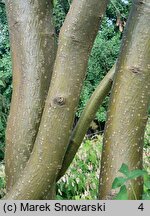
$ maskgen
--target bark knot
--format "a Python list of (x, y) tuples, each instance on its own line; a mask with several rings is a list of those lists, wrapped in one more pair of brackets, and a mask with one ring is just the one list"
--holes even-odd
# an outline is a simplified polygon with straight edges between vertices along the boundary
[(55, 104), (59, 106), (63, 106), (65, 103), (65, 98), (60, 96), (56, 96), (58, 97), (55, 97), (53, 101), (54, 103)]
[(140, 5), (144, 4), (144, 0), (139, 0), (139, 4), (142, 4)]
[(137, 74), (139, 74), (141, 71), (139, 67), (136, 67), (134, 66), (130, 68), (131, 72)]

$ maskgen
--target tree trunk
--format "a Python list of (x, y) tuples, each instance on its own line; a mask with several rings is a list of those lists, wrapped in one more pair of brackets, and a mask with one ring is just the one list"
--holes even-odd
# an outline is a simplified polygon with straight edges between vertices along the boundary
[[(100, 179), (100, 199), (108, 199), (109, 196), (113, 196), (116, 192), (112, 191), (111, 187), (114, 179), (118, 174), (119, 169), (123, 163), (127, 164), (131, 170), (134, 169), (142, 169), (142, 162), (144, 129), (146, 125), (148, 114), (148, 108), (150, 100), (150, 27), (150, 0), (134, 0), (125, 33), (123, 39), (120, 55), (117, 63), (115, 77), (111, 97), (104, 137), (104, 143), (102, 155)], [(140, 199), (142, 194), (142, 181), (140, 177), (137, 180), (132, 182), (133, 187), (136, 194), (137, 199)], [(128, 188), (129, 199), (135, 199), (133, 191)]]
[(39, 1), (10, 0), (6, 0), (6, 4), (9, 26), (13, 68), (13, 92), (9, 117), (6, 134), (6, 146), (5, 163), (7, 186), (7, 190), (10, 190), (20, 175), (28, 160), (34, 144), (40, 121), (41, 116), (49, 86), (52, 73), (55, 55), (54, 30), (52, 19), (52, 7), (50, 1)]
[(106, 8), (107, 1), (92, 0), (74, 0), (65, 21), (60, 33), (58, 49), (55, 64), (52, 80), (41, 121), (39, 129), (34, 146), (33, 151), (21, 177), (4, 199), (40, 199), (48, 193), (54, 182), (61, 167), (63, 158), (67, 147), (77, 105), (78, 105), (79, 97), (86, 70), (89, 55), (97, 32), (99, 27), (99, 22)]

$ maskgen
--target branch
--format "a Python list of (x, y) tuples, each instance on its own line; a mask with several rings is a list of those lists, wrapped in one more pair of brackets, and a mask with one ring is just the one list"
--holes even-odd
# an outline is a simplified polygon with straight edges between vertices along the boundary
[(87, 131), (97, 112), (103, 101), (109, 92), (111, 88), (114, 74), (115, 72), (115, 64), (113, 67), (107, 74), (97, 87), (92, 95), (84, 109), (78, 122), (72, 133), (69, 143), (63, 162), (62, 167), (58, 175), (57, 180), (57, 181), (63, 176), (74, 158), (74, 157), (80, 146)]

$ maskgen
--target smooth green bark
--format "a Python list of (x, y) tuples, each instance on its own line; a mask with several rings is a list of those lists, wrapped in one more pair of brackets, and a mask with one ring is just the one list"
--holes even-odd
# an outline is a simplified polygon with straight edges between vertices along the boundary
[(84, 109), (78, 122), (71, 135), (71, 136), (63, 162), (62, 167), (58, 175), (57, 180), (59, 180), (64, 174), (68, 168), (71, 163), (81, 144), (87, 131), (97, 112), (103, 101), (109, 92), (111, 88), (115, 71), (115, 64), (113, 67), (104, 78), (97, 87), (93, 93), (87, 104)]
[(8, 194), (3, 199), (42, 199), (42, 197), (48, 193), (54, 182), (61, 167), (64, 155), (67, 147), (77, 105), (78, 105), (79, 97), (87, 66), (88, 58), (90, 52), (99, 27), (99, 22), (106, 8), (107, 1), (92, 0), (74, 0), (60, 33), (58, 48), (52, 80), (41, 121), (39, 129), (31, 156), (27, 163), (22, 175)]
[[(127, 164), (131, 170), (136, 169), (142, 169), (143, 149), (143, 144), (144, 132), (148, 116), (148, 108), (150, 100), (150, 24), (150, 0), (134, 0), (124, 35), (120, 55), (117, 64), (113, 87), (111, 96), (104, 136), (104, 144), (102, 153), (102, 157), (100, 179), (100, 199), (112, 199), (116, 193), (116, 190), (112, 190), (111, 187), (113, 181), (116, 176), (119, 175), (118, 171), (122, 164), (123, 163)], [(141, 199), (143, 185), (142, 184), (142, 179), (139, 178), (131, 183), (136, 194), (137, 199)], [(135, 199), (133, 192), (128, 185), (128, 191), (129, 199)]]
[(6, 0), (6, 6), (8, 18), (11, 47), (13, 70), (13, 93), (11, 103), (10, 113), (7, 126), (6, 137), (5, 166), (7, 182), (7, 190), (9, 190), (20, 176), (30, 156), (39, 126), (40, 120), (48, 90), (53, 69), (55, 54), (54, 29), (52, 21), (52, 7), (50, 1), (47, 0), (43, 1)]

